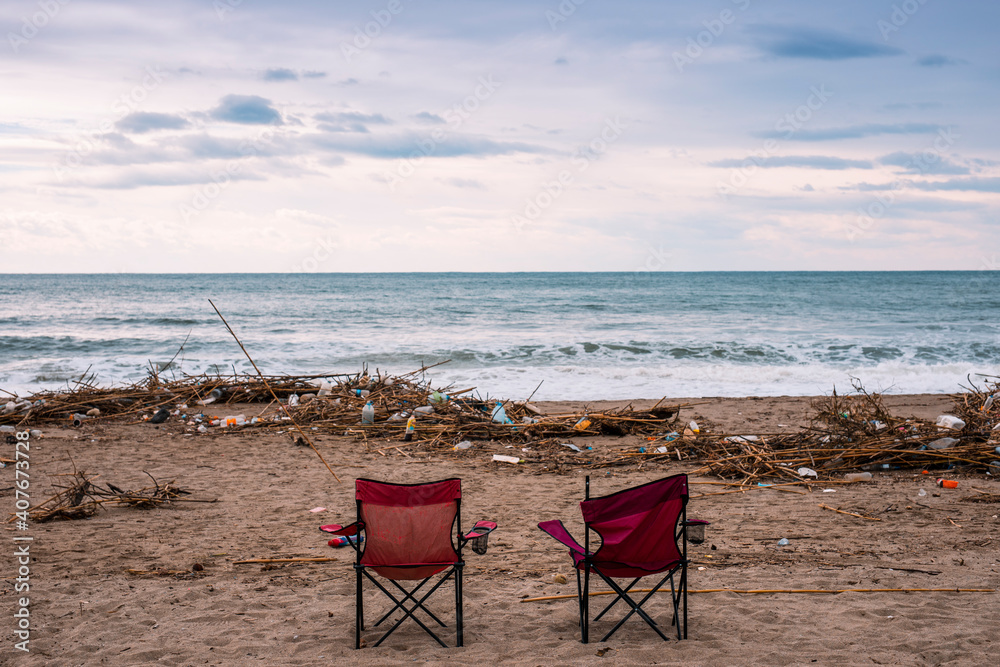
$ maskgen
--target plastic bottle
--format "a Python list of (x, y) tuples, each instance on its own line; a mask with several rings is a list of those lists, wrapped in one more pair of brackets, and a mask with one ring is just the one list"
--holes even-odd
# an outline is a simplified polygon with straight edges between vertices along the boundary
[(404, 437), (404, 441), (408, 442), (412, 440), (415, 431), (416, 421), (416, 417), (411, 415), (407, 421)]
[(861, 473), (849, 473), (844, 476), (844, 480), (848, 482), (869, 481), (872, 479), (872, 474), (869, 472), (863, 472)]
[(245, 415), (241, 415), (229, 416), (219, 419), (219, 427), (226, 428), (241, 426), (247, 423)]
[(928, 447), (937, 450), (949, 448), (960, 442), (958, 439), (948, 437), (944, 437), (928, 443)]
[(364, 535), (352, 535), (350, 536), (338, 536), (333, 538), (328, 541), (328, 546), (337, 548), (338, 547), (343, 547), (353, 543), (359, 543), (364, 541)]
[(696, 421), (693, 420), (689, 422), (688, 428), (695, 434), (699, 434), (700, 430), (699, 426)]
[(358, 390), (354, 390), (355, 395), (359, 397), (367, 397), (369, 396), (371, 392), (369, 390), (365, 389), (356, 389)]
[(450, 399), (450, 395), (436, 391), (430, 395), (428, 399), (430, 403), (447, 403)]
[(474, 444), (470, 441), (466, 440), (454, 445), (453, 450), (457, 451), (462, 450), (469, 449)]
[(429, 405), (425, 406), (418, 407), (413, 410), (414, 414), (430, 415), (434, 413), (434, 407)]
[(362, 424), (374, 424), (374, 407), (371, 401), (368, 401), (362, 410)]
[(982, 407), (982, 411), (985, 412), (989, 410), (993, 406), (995, 398), (995, 394), (989, 396), (985, 401)]
[(299, 396), (293, 392), (288, 398), (288, 407), (295, 407), (299, 405)]
[(576, 430), (581, 431), (585, 430), (590, 427), (591, 423), (588, 414), (585, 413), (583, 417), (572, 427)]
[(953, 489), (958, 487), (958, 481), (939, 478), (936, 482), (939, 487), (944, 488), (948, 488)]
[(210, 392), (208, 396), (204, 399), (197, 401), (197, 405), (208, 405), (213, 403), (218, 400), (223, 396), (223, 392), (220, 388), (216, 388)]

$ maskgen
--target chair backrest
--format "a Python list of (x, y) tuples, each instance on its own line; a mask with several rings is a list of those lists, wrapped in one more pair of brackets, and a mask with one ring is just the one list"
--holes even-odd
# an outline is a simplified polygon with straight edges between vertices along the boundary
[(364, 549), (360, 559), (362, 565), (378, 567), (400, 567), (455, 562), (459, 557), (452, 540), (453, 530), (459, 511), (461, 495), (461, 480), (456, 478), (421, 484), (396, 484), (358, 478), (356, 485), (359, 519), (365, 523), (365, 536)]
[(684, 513), (688, 497), (687, 475), (680, 474), (605, 496), (580, 502), (585, 523), (602, 537), (603, 543), (593, 557), (596, 562), (618, 563), (648, 570), (656, 570), (683, 559), (677, 543), (677, 523)]

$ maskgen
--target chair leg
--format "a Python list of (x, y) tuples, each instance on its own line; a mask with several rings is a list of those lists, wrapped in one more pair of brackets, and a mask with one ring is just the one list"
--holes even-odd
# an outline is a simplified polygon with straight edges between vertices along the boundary
[(363, 627), (363, 606), (362, 583), (362, 572), (360, 566), (355, 565), (357, 581), (356, 584), (356, 610), (355, 629), (356, 649), (360, 649), (361, 638), (361, 634)]
[(682, 588), (683, 602), (683, 621), (684, 625), (683, 632), (683, 638), (687, 640), (688, 632), (688, 592), (687, 569), (686, 561), (682, 566), (680, 587)]
[(589, 588), (590, 568), (585, 565), (584, 580), (584, 585), (582, 599), (582, 610), (583, 642), (585, 644), (589, 643)]
[(456, 571), (455, 581), (456, 599), (456, 615), (457, 637), (456, 647), (463, 647), (463, 567), (464, 563), (459, 563), (455, 565)]

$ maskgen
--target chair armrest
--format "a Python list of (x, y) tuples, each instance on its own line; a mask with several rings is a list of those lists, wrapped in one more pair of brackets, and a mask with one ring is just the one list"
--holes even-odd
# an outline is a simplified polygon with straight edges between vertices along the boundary
[(683, 526), (710, 525), (712, 523), (704, 520), (687, 520), (681, 523)]
[(583, 547), (571, 536), (561, 520), (554, 520), (539, 523), (538, 528), (580, 555), (584, 556), (588, 555)]
[(497, 529), (498, 526), (496, 522), (488, 521), (478, 521), (470, 531), (464, 535), (459, 535), (459, 538), (463, 541), (468, 541), (488, 534)]
[(358, 521), (346, 526), (342, 526), (338, 524), (333, 524), (325, 525), (320, 527), (321, 531), (336, 535), (347, 536), (355, 535), (365, 528), (364, 522)]

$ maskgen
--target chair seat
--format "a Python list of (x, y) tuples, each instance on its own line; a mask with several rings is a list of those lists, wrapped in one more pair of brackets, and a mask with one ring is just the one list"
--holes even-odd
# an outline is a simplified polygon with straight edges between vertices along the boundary
[[(679, 566), (681, 561), (676, 560), (665, 563), (624, 563), (608, 561), (590, 560), (591, 568), (598, 570), (608, 576), (618, 578), (629, 578), (640, 577), (669, 571)], [(574, 553), (575, 568), (581, 570), (585, 569), (585, 558)]]
[(375, 572), (386, 579), (395, 580), (422, 580), (432, 576), (454, 565), (456, 563), (449, 563), (447, 564), (439, 564), (401, 567), (379, 566), (375, 566), (367, 565)]

